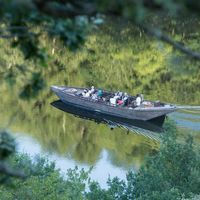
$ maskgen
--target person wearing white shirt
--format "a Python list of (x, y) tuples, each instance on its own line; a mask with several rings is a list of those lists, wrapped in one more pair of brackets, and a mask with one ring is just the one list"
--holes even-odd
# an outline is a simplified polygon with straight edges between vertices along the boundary
[(138, 94), (137, 93), (136, 100), (136, 106), (140, 106), (142, 102), (142, 99), (140, 95)]

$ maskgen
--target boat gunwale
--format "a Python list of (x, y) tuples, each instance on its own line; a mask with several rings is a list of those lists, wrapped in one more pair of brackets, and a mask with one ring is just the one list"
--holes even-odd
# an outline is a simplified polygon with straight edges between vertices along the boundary
[[(94, 104), (98, 104), (106, 106), (109, 108), (120, 110), (138, 111), (142, 112), (156, 111), (169, 111), (171, 112), (179, 109), (175, 106), (174, 105), (172, 106), (169, 104), (163, 103), (166, 105), (170, 105), (170, 107), (138, 107), (132, 108), (134, 107), (126, 107), (114, 106), (107, 104), (103, 102), (99, 102), (95, 101), (92, 99), (76, 95), (74, 93), (70, 94), (69, 92), (65, 92), (65, 90), (68, 89), (80, 89), (84, 90), (89, 88), (77, 87), (71, 87), (61, 86), (65, 88), (67, 89), (60, 90), (58, 91), (63, 93), (65, 93), (63, 94), (70, 96), (68, 97), (73, 97), (80, 100), (87, 102), (93, 103)], [(106, 90), (102, 90), (109, 93), (113, 93)], [(154, 101), (149, 101), (149, 100), (147, 101), (152, 102)], [(136, 96), (132, 96), (130, 97), (134, 97)]]

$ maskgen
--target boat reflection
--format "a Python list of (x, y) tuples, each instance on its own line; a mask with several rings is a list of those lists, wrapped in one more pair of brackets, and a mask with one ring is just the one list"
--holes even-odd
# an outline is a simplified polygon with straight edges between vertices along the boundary
[(51, 103), (52, 106), (65, 112), (72, 114), (77, 117), (89, 120), (91, 120), (97, 123), (103, 123), (109, 125), (110, 128), (113, 129), (116, 127), (119, 127), (124, 129), (127, 130), (127, 133), (132, 132), (139, 134), (141, 134), (152, 139), (159, 140), (159, 137), (163, 130), (162, 125), (164, 121), (164, 116), (153, 121), (152, 121), (131, 120), (123, 118), (115, 117), (108, 115), (102, 114), (97, 111), (92, 111), (80, 108), (75, 106), (71, 104), (64, 103), (60, 100), (58, 100)]

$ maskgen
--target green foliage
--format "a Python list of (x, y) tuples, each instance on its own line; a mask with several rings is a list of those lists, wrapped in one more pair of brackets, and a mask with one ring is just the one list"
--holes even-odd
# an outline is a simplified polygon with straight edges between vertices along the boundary
[(43, 158), (38, 158), (33, 161), (31, 158), (26, 155), (22, 155), (20, 156), (18, 155), (14, 157), (12, 162), (15, 167), (19, 167), (24, 169), (28, 178), (24, 180), (20, 180), (12, 179), (12, 187), (0, 186), (0, 193), (1, 199), (14, 199), (12, 198), (21, 199), (50, 199), (54, 200), (61, 199), (83, 199), (84, 194), (86, 189), (86, 185), (89, 181), (88, 172), (81, 170), (77, 168), (68, 170), (64, 179), (61, 174), (59, 170), (55, 169), (55, 164), (50, 162)]
[(4, 80), (8, 83), (8, 85), (12, 87), (16, 82), (16, 78), (15, 74), (12, 69), (10, 70), (6, 72), (5, 72), (4, 76)]
[[(86, 125), (80, 122), (73, 125), (65, 132), (65, 120), (62, 114), (56, 114), (52, 116), (49, 107), (49, 92), (44, 91), (38, 99), (27, 104), (18, 100), (18, 93), (24, 99), (37, 96), (39, 91), (45, 86), (42, 76), (46, 78), (47, 85), (64, 83), (83, 86), (93, 84), (111, 89), (125, 89), (131, 93), (143, 92), (152, 98), (158, 98), (166, 101), (198, 103), (200, 92), (195, 88), (199, 88), (199, 64), (184, 58), (174, 60), (172, 48), (154, 41), (149, 42), (147, 38), (142, 36), (144, 32), (138, 28), (124, 28), (122, 21), (111, 26), (103, 27), (102, 31), (91, 32), (88, 42), (81, 52), (74, 54), (63, 49), (61, 44), (57, 42), (50, 42), (49, 37), (59, 38), (61, 42), (72, 50), (79, 48), (84, 42), (89, 29), (90, 16), (97, 11), (89, 11), (94, 8), (103, 13), (110, 13), (130, 19), (137, 23), (142, 23), (151, 11), (162, 10), (174, 13), (179, 10), (195, 11), (199, 12), (199, 3), (195, 1), (150, 1), (150, 3), (136, 1), (132, 2), (126, 1), (91, 1), (92, 5), (87, 1), (76, 2), (68, 1), (67, 6), (65, 1), (35, 1), (1, 0), (0, 5), (1, 29), (0, 33), (2, 37), (11, 38), (12, 47), (18, 47), (28, 61), (27, 65), (22, 65), (23, 61), (21, 54), (16, 50), (10, 51), (7, 41), (2, 45), (8, 54), (1, 53), (2, 58), (0, 72), (0, 78), (4, 77), (9, 84), (17, 90), (10, 91), (10, 95), (4, 84), (1, 85), (4, 98), (2, 98), (3, 104), (1, 115), (16, 114), (20, 121), (14, 128), (25, 127), (25, 131), (34, 128), (35, 133), (30, 133), (42, 139), (45, 145), (64, 153), (73, 146), (77, 146), (77, 151), (72, 155), (79, 160), (94, 162), (98, 157), (102, 147), (107, 148), (119, 157), (128, 157), (132, 161), (133, 154), (137, 154), (138, 149), (142, 149), (142, 154), (146, 154), (147, 149), (140, 148), (139, 138), (132, 143), (130, 139), (121, 134), (118, 138), (114, 136), (107, 136), (105, 141), (99, 136), (105, 134), (105, 129), (101, 128), (96, 137), (92, 136), (92, 125)], [(170, 138), (164, 136), (160, 151), (147, 160), (146, 164), (136, 175), (131, 172), (127, 175), (127, 182), (118, 179), (108, 180), (108, 189), (102, 189), (98, 183), (90, 182), (89, 187), (90, 191), (85, 190), (88, 180), (88, 172), (73, 170), (69, 170), (65, 179), (60, 175), (59, 170), (55, 170), (55, 166), (44, 159), (39, 159), (34, 163), (28, 156), (16, 157), (12, 164), (24, 169), (29, 178), (23, 181), (13, 180), (13, 188), (0, 187), (0, 198), (5, 199), (119, 199), (161, 199), (198, 198), (199, 192), (199, 168), (200, 164), (199, 153), (194, 150), (193, 143), (190, 137), (184, 144), (177, 143), (176, 137), (173, 133)], [(160, 23), (158, 19), (150, 22), (162, 26), (183, 42), (186, 42), (199, 51), (198, 40), (198, 28), (190, 25), (190, 20), (179, 20), (170, 22), (169, 18)], [(0, 139), (0, 151), (1, 158), (5, 158), (13, 152), (14, 147), (10, 138), (3, 134)], [(38, 70), (36, 66), (47, 66), (48, 55), (53, 53), (55, 48), (57, 52), (53, 60), (49, 60), (49, 69), (45, 72), (42, 68)], [(63, 132), (54, 125), (63, 120)], [(187, 31), (188, 23), (194, 30), (191, 34)], [(62, 146), (54, 137), (62, 137)], [(97, 137), (101, 138), (97, 146), (96, 142)], [(62, 16), (64, 10), (69, 16)], [(42, 134), (49, 136), (43, 139)], [(136, 162), (141, 163), (141, 158)], [(174, 71), (174, 65), (178, 70)], [(84, 150), (84, 154), (78, 153)], [(22, 86), (26, 86), (19, 91)], [(176, 131), (172, 130), (167, 133)]]
[(71, 50), (75, 50), (77, 49), (84, 43), (85, 39), (86, 31), (87, 33), (88, 22), (87, 18), (83, 17), (79, 17), (74, 20), (69, 19), (67, 20), (60, 19), (56, 21), (55, 20), (51, 26), (52, 33), (51, 37), (56, 36), (54, 37), (58, 36), (59, 38), (63, 43), (66, 46)]
[(107, 184), (107, 188), (103, 189), (97, 182), (91, 181), (89, 177), (90, 171), (79, 170), (77, 167), (74, 169), (69, 169), (65, 175), (61, 174), (59, 169), (56, 169), (54, 164), (43, 158), (38, 157), (34, 160), (26, 155), (16, 155), (12, 160), (12, 164), (16, 167), (22, 167), (28, 176), (26, 180), (20, 180), (12, 179), (12, 187), (8, 187), (4, 185), (0, 185), (0, 195), (1, 199), (43, 199), (86, 199), (91, 200), (95, 199), (108, 200), (130, 200), (134, 199), (143, 200), (157, 200), (164, 199), (162, 200), (194, 199), (198, 199), (200, 192), (200, 162), (199, 149), (194, 146), (193, 141), (191, 137), (182, 142), (178, 142), (176, 136), (176, 131), (170, 131), (164, 136), (163, 141), (158, 152), (147, 158), (146, 162), (137, 174), (130, 171), (127, 175), (126, 180), (121, 180), (116, 177), (112, 179), (109, 178)]
[[(124, 22), (111, 18), (109, 21), (107, 18), (107, 24), (98, 29), (91, 32), (85, 45), (81, 50), (75, 53), (67, 50), (60, 41), (60, 39), (52, 39), (44, 35), (40, 35), (40, 41), (42, 48), (46, 49), (46, 53), (42, 56), (51, 55), (51, 58), (48, 63), (48, 68), (41, 68), (41, 62), (28, 60), (25, 64), (21, 53), (16, 49), (9, 48), (9, 43), (1, 40), (1, 45), (6, 48), (1, 48), (2, 61), (2, 69), (0, 69), (6, 81), (12, 85), (16, 84), (21, 88), (28, 84), (31, 77), (31, 73), (36, 72), (40, 72), (41, 76), (49, 87), (52, 84), (73, 85), (82, 86), (94, 84), (95, 86), (114, 90), (125, 90), (133, 94), (140, 93), (144, 93), (146, 97), (159, 100), (181, 104), (198, 104), (200, 94), (198, 89), (199, 85), (199, 63), (181, 56), (175, 64), (172, 58), (177, 57), (173, 50), (170, 46), (164, 45), (155, 40), (151, 40), (143, 34), (143, 30)], [(193, 28), (191, 32), (188, 31), (189, 20), (184, 19), (184, 22), (177, 20), (175, 26), (171, 18), (164, 18), (165, 22), (164, 25), (157, 17), (153, 17), (154, 23), (169, 31), (174, 30), (174, 37), (182, 37), (183, 32), (189, 36), (181, 39), (185, 43), (189, 43), (193, 47), (197, 42), (199, 35), (197, 34), (197, 38), (189, 37), (193, 33), (198, 33), (197, 21), (194, 17)], [(18, 66), (24, 66), (24, 70), (19, 70)], [(62, 23), (68, 23), (60, 19), (62, 26), (64, 26)], [(24, 80), (19, 85), (20, 80)], [(67, 33), (64, 29), (63, 33)]]
[[(11, 47), (18, 47), (24, 56), (25, 60), (33, 61), (34, 65), (43, 66), (48, 66), (50, 63), (50, 54), (47, 47), (44, 47), (42, 38), (47, 37), (60, 40), (63, 45), (73, 51), (79, 49), (85, 42), (86, 36), (90, 34), (91, 27), (95, 27), (103, 22), (102, 15), (104, 16), (115, 15), (130, 20), (135, 24), (142, 26), (145, 24), (150, 24), (155, 26), (153, 17), (155, 13), (162, 11), (172, 17), (176, 16), (176, 13), (183, 14), (197, 12), (199, 9), (199, 3), (187, 0), (181, 1), (166, 1), (162, 0), (158, 1), (117, 1), (113, 0), (109, 1), (104, 0), (84, 1), (49, 0), (50, 1), (40, 0), (36, 1), (32, 0), (8, 0), (2, 0), (0, 6), (0, 22), (1, 26), (0, 33), (0, 37), (9, 39)], [(5, 76), (6, 80), (12, 85), (16, 83), (16, 77), (13, 71), (9, 70)], [(163, 71), (160, 81), (165, 83), (170, 81), (172, 77), (172, 73), (167, 71)], [(145, 64), (139, 55), (131, 60), (138, 64), (138, 66)], [(29, 85), (25, 85), (25, 92), (22, 92), (21, 98), (30, 93)], [(151, 90), (150, 83), (146, 83), (145, 90)], [(183, 35), (176, 37), (182, 42), (185, 33), (180, 33)], [(149, 62), (152, 63), (158, 56), (154, 55)], [(194, 49), (198, 51), (198, 45), (194, 45), (193, 42)], [(94, 80), (88, 80), (88, 84), (93, 84)], [(121, 55), (117, 55), (113, 58), (119, 58), (121, 61)], [(138, 86), (141, 81), (135, 81)], [(152, 83), (154, 84), (156, 80), (152, 79)], [(144, 32), (141, 28), (140, 35)], [(125, 31), (122, 26), (121, 31)], [(195, 44), (199, 44), (196, 39)], [(29, 69), (29, 64), (25, 66)], [(180, 88), (175, 88), (176, 90), (180, 90)], [(43, 87), (39, 87), (38, 90)]]
[[(60, 85), (91, 86), (91, 82), (97, 87), (113, 90), (122, 90), (134, 95), (143, 92), (145, 99), (151, 99), (169, 102), (173, 102), (177, 104), (199, 104), (200, 94), (198, 89), (200, 84), (199, 67), (198, 63), (191, 60), (184, 59), (186, 70), (193, 68), (193, 72), (188, 75), (167, 59), (173, 54), (171, 47), (165, 45), (161, 45), (155, 40), (150, 41), (145, 35), (140, 36), (141, 30), (120, 20), (116, 21), (112, 18), (104, 27), (95, 31), (91, 32), (85, 47), (75, 53), (69, 51), (57, 40), (52, 41), (51, 39), (42, 37), (43, 44), (47, 47), (48, 54), (53, 54), (54, 58), (50, 62), (48, 68), (41, 68), (33, 63), (28, 61), (27, 65), (23, 65), (23, 57), (17, 49), (11, 49), (6, 41), (0, 40), (0, 43), (4, 48), (0, 50), (2, 60), (0, 70), (0, 75), (6, 73), (11, 70), (16, 78), (16, 82), (11, 90), (2, 79), (0, 87), (0, 93), (5, 97), (1, 99), (2, 105), (0, 108), (0, 124), (3, 128), (15, 115), (15, 119), (10, 127), (13, 132), (25, 133), (36, 139), (45, 149), (63, 155), (70, 154), (74, 160), (84, 163), (95, 164), (99, 158), (103, 149), (108, 151), (112, 164), (116, 166), (123, 166), (127, 168), (134, 165), (138, 169), (146, 155), (156, 148), (157, 144), (144, 137), (131, 134), (124, 136), (124, 131), (119, 129), (115, 129), (114, 133), (104, 126), (98, 126), (92, 122), (88, 122), (74, 117), (53, 108), (50, 103), (57, 98), (49, 89), (51, 85)], [(29, 83), (37, 83), (37, 81), (31, 81), (33, 72), (37, 70), (41, 72), (40, 78), (44, 78), (47, 86), (36, 97), (31, 88), (35, 88)], [(180, 21), (176, 21), (177, 26), (172, 26), (170, 18), (165, 18), (165, 23), (162, 27), (170, 31), (175, 27), (175, 36), (181, 36), (183, 30), (189, 32), (188, 28), (189, 24), (188, 20), (184, 21), (184, 26), (179, 30)], [(24, 94), (35, 96), (28, 102), (19, 99), (19, 95), (28, 83), (28, 92)], [(195, 40), (191, 38), (183, 40), (192, 44), (196, 44)], [(194, 22), (194, 26), (193, 33), (198, 32)], [(160, 25), (162, 23), (156, 18), (155, 23)]]
[(3, 160), (7, 158), (13, 153), (14, 153), (15, 149), (15, 144), (14, 140), (7, 131), (3, 130), (4, 131), (0, 131), (0, 160)]
[(45, 87), (45, 83), (43, 78), (41, 77), (41, 73), (32, 73), (32, 76), (30, 80), (22, 89), (21, 94), (20, 92), (20, 97), (23, 99), (29, 99), (37, 96), (39, 91), (43, 89)]
[(15, 149), (15, 142), (14, 140), (6, 130), (1, 130), (0, 133), (0, 176), (0, 185), (3, 184), (4, 184), (8, 181), (10, 177), (18, 177), (23, 178), (25, 177), (23, 173), (23, 172), (17, 170), (10, 166), (10, 164), (8, 164), (8, 159), (13, 153), (14, 155)]
[[(46, 15), (45, 12), (41, 12), (42, 6), (39, 8), (36, 2), (32, 1), (22, 1), (13, 0), (9, 1), (5, 1), (1, 2), (1, 16), (2, 14), (1, 22), (4, 26), (3, 33), (5, 33), (4, 37), (14, 38), (11, 41), (11, 47), (19, 47), (23, 54), (25, 59), (29, 59), (38, 60), (43, 63), (47, 62), (47, 58), (46, 53), (41, 46), (40, 35), (46, 33), (50, 36), (54, 36), (59, 38), (64, 44), (66, 46), (73, 50), (77, 49), (80, 45), (84, 43), (85, 37), (86, 32), (87, 34), (88, 21), (88, 17), (79, 16), (66, 19), (58, 18), (50, 15)], [(51, 4), (51, 6), (57, 7), (62, 4), (53, 2), (55, 5)], [(40, 25), (40, 30), (35, 32), (34, 28)]]
[(195, 148), (191, 137), (188, 137), (183, 143), (177, 142), (176, 134), (176, 130), (170, 130), (168, 131), (163, 139), (163, 142), (158, 152), (152, 156), (148, 157), (146, 162), (136, 175), (132, 172), (128, 172), (126, 182), (121, 181), (116, 178), (112, 180), (112, 184), (109, 184), (109, 187), (107, 191), (100, 190), (97, 184), (93, 185), (91, 192), (97, 192), (98, 196), (101, 191), (105, 195), (111, 192), (111, 198), (106, 199), (134, 199), (149, 200), (153, 199), (158, 200), (162, 199), (169, 200), (173, 199), (175, 200), (184, 198), (193, 199), (197, 198), (200, 193), (200, 178), (200, 165), (199, 148), (198, 150)]
[[(107, 15), (114, 14), (125, 18), (131, 20), (136, 23), (142, 24), (149, 14), (157, 11), (170, 12), (171, 17), (172, 16), (176, 15), (176, 12), (181, 10), (183, 14), (187, 10), (192, 12), (199, 9), (199, 4), (196, 2), (180, 1), (176, 2), (172, 1), (152, 1), (148, 3), (145, 1), (140, 2), (136, 1), (117, 1), (113, 0), (109, 1), (104, 0), (84, 1), (80, 1), (76, 2), (64, 0), (62, 1), (55, 0), (46, 1), (42, 0), (36, 1), (31, 0), (27, 1), (21, 1), (13, 0), (7, 1), (3, 0), (1, 3), (1, 9), (0, 13), (2, 17), (2, 22), (6, 21), (7, 26), (11, 25), (11, 33), (17, 34), (18, 39), (21, 39), (19, 35), (28, 36), (30, 32), (29, 28), (33, 25), (41, 25), (45, 27), (44, 31), (51, 35), (52, 33), (57, 36), (68, 46), (73, 49), (79, 46), (84, 41), (83, 33), (89, 23), (96, 22), (93, 19), (96, 14), (97, 16), (97, 22), (103, 21), (97, 15), (99, 13)], [(38, 46), (37, 42), (34, 47)], [(25, 41), (21, 40), (22, 44)], [(38, 55), (33, 53), (32, 55)]]
[(167, 135), (163, 139), (159, 152), (155, 155), (147, 159), (145, 166), (141, 168), (139, 172), (135, 178), (135, 187), (134, 189), (136, 198), (141, 199), (176, 199), (180, 198), (184, 196), (189, 198), (193, 194), (199, 194), (200, 182), (200, 166), (199, 153), (194, 150), (192, 137), (190, 137), (182, 144), (177, 141), (175, 133), (167, 132)]
[[(175, 101), (179, 96), (179, 103), (183, 102), (189, 96), (194, 100), (199, 94), (196, 89), (199, 85), (198, 78), (195, 73), (199, 74), (199, 64), (175, 53), (171, 47), (162, 44), (155, 40), (150, 40), (144, 36), (144, 31), (140, 28), (122, 20), (115, 18), (106, 18), (106, 24), (96, 31), (93, 27), (98, 21), (102, 22), (102, 17), (94, 17), (96, 14), (87, 15), (87, 11), (83, 16), (80, 11), (87, 6), (86, 2), (73, 3), (65, 4), (65, 2), (50, 1), (46, 2), (41, 0), (37, 2), (33, 1), (23, 1), (12, 0), (8, 1), (3, 1), (2, 11), (1, 30), (2, 35), (11, 37), (11, 39), (3, 45), (17, 47), (21, 52), (17, 51), (17, 59), (15, 53), (6, 60), (15, 59), (18, 65), (22, 65), (25, 57), (26, 60), (25, 67), (33, 72), (42, 71), (42, 78), (46, 77), (41, 66), (48, 67), (48, 72), (57, 69), (59, 71), (58, 65), (62, 64), (67, 75), (72, 77), (70, 80), (65, 78), (66, 83), (70, 83), (74, 77), (81, 74), (85, 75), (84, 85), (97, 84), (101, 86), (105, 86), (110, 89), (126, 89), (130, 90), (137, 88), (135, 92), (142, 92), (146, 94), (150, 94), (156, 98), (160, 98), (164, 96), (165, 90), (173, 91), (168, 95)], [(175, 38), (177, 38), (183, 43), (189, 45), (197, 51), (199, 50), (198, 41), (199, 34), (197, 29), (198, 17), (193, 17), (192, 30), (187, 30), (190, 24), (190, 20), (186, 18), (180, 18), (162, 17), (163, 23), (158, 16), (153, 14), (149, 15), (148, 10), (158, 6), (159, 9), (168, 10), (173, 7), (177, 10), (177, 6), (182, 8), (181, 4), (186, 4), (186, 1), (177, 3), (161, 1), (150, 2), (152, 6), (137, 2), (121, 1), (99, 2), (95, 1), (89, 6), (93, 7), (102, 12), (107, 14), (113, 10), (119, 15), (126, 16), (136, 21), (141, 18), (141, 22), (145, 21), (145, 23), (160, 27), (165, 30)], [(17, 67), (14, 63), (10, 69), (4, 67), (5, 79), (10, 85), (14, 85), (22, 76), (15, 72)], [(50, 4), (50, 8), (57, 9), (61, 9), (60, 13), (63, 13), (61, 7), (75, 14), (68, 16), (58, 16), (54, 14), (58, 11), (48, 13), (48, 9), (43, 8)], [(111, 82), (114, 68), (118, 71), (116, 80), (123, 82), (121, 88), (116, 88), (120, 85), (115, 81)], [(24, 81), (22, 85), (27, 92), (22, 93), (21, 97), (30, 93), (30, 83)], [(180, 71), (187, 74), (192, 73), (191, 77), (194, 81), (188, 81), (188, 75), (181, 75), (179, 79), (173, 78), (179, 76)], [(81, 51), (76, 54), (67, 51), (64, 47), (67, 47), (71, 50), (81, 49)], [(87, 34), (87, 42), (84, 48), (79, 49), (85, 42)], [(174, 91), (179, 91), (182, 95), (174, 95)], [(76, 84), (84, 84), (78, 80)], [(162, 89), (160, 86), (160, 82), (164, 85)], [(41, 90), (44, 87), (34, 87)], [(80, 63), (90, 63), (82, 65)], [(79, 7), (78, 12), (75, 8)], [(89, 12), (90, 9), (85, 9)], [(108, 73), (105, 77), (105, 72)], [(72, 70), (65, 70), (69, 68)]]

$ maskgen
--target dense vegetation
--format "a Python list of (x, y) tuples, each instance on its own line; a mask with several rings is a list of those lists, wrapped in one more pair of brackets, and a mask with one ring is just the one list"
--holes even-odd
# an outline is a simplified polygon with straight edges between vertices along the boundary
[[(85, 0), (79, 1), (61, 0), (31, 0), (27, 1), (9, 0), (1, 0), (0, 5), (0, 23), (2, 24), (0, 37), (12, 39), (11, 40), (12, 47), (18, 47), (24, 55), (24, 59), (31, 59), (37, 62), (38, 60), (40, 65), (44, 65), (47, 59), (47, 55), (45, 49), (42, 47), (39, 39), (42, 33), (46, 33), (49, 37), (57, 37), (66, 46), (70, 49), (76, 49), (85, 42), (85, 37), (88, 33), (89, 27), (91, 25), (102, 23), (104, 16), (117, 16), (130, 21), (141, 28), (147, 33), (154, 36), (159, 40), (166, 42), (183, 53), (189, 55), (191, 58), (199, 60), (200, 58), (200, 54), (186, 47), (175, 40), (162, 33), (161, 29), (158, 27), (155, 29), (151, 27), (153, 20), (149, 25), (145, 20), (149, 18), (149, 14), (159, 14), (163, 13), (175, 17), (181, 17), (187, 16), (199, 15), (200, 3), (197, 1), (190, 1), (186, 0), (176, 1), (172, 0), (168, 1), (160, 0), (161, 1), (154, 0), (148, 1), (144, 0), (140, 1), (125, 1), (117, 1), (113, 0), (109, 1), (103, 0), (95, 0), (91, 1)], [(42, 27), (39, 31), (35, 31), (35, 27), (39, 25)]]
[[(199, 15), (194, 15), (187, 17), (188, 12), (197, 13), (200, 7), (198, 2), (185, 0), (181, 1), (154, 1), (138, 3), (134, 1), (131, 5), (126, 1), (100, 1), (91, 1), (92, 5), (86, 1), (69, 1), (67, 5), (65, 0), (57, 1), (29, 0), (31, 1), (4, 0), (0, 2), (0, 37), (10, 40), (0, 40), (1, 47), (0, 52), (0, 93), (1, 97), (0, 116), (0, 127), (8, 127), (14, 132), (22, 132), (30, 134), (36, 138), (49, 150), (63, 154), (70, 153), (73, 159), (92, 164), (97, 161), (102, 149), (107, 149), (110, 153), (112, 162), (117, 165), (122, 161), (128, 165), (135, 165), (139, 168), (144, 161), (144, 156), (150, 153), (153, 156), (149, 158), (137, 174), (130, 172), (125, 181), (117, 178), (108, 181), (108, 189), (102, 189), (99, 184), (90, 181), (89, 172), (70, 170), (64, 178), (53, 164), (40, 158), (35, 161), (25, 155), (15, 155), (11, 160), (12, 164), (18, 168), (23, 168), (27, 177), (23, 180), (11, 178), (11, 183), (0, 187), (0, 198), (5, 199), (132, 199), (178, 199), (191, 198), (198, 199), (200, 185), (199, 176), (200, 167), (199, 150), (195, 149), (191, 138), (182, 143), (177, 143), (174, 129), (167, 132), (170, 136), (164, 139), (159, 152), (152, 154), (158, 146), (156, 142), (150, 141), (139, 136), (129, 135), (125, 138), (121, 130), (116, 130), (115, 134), (109, 134), (109, 130), (102, 126), (97, 131), (94, 124), (76, 120), (69, 116), (50, 107), (49, 103), (55, 98), (49, 90), (49, 86), (53, 84), (61, 85), (94, 86), (115, 90), (123, 90), (133, 94), (143, 92), (147, 98), (182, 104), (199, 104), (200, 90), (200, 64), (195, 60), (191, 60), (173, 49), (175, 47), (194, 58), (199, 59), (199, 54), (187, 50), (184, 45), (189, 46), (195, 51), (199, 51)], [(1, 130), (0, 147), (0, 171), (6, 171), (8, 175), (24, 177), (24, 174), (6, 167), (6, 157), (14, 151), (14, 145), (9, 145)], [(112, 17), (104, 19), (106, 23), (99, 28), (93, 25), (102, 23), (102, 18), (97, 16), (97, 12), (121, 16), (132, 21), (127, 22), (120, 18)], [(92, 6), (97, 5), (94, 18), (90, 18), (90, 12), (82, 13), (86, 5)], [(166, 41), (167, 37), (161, 31), (150, 29), (156, 27), (161, 29), (174, 39), (169, 45), (163, 44), (159, 40)], [(74, 16), (55, 16), (62, 7)], [(0, 182), (5, 184), (8, 180), (6, 176), (2, 175)], [(150, 39), (145, 33), (153, 34), (157, 39)], [(81, 46), (86, 40), (86, 35), (88, 35), (87, 43), (82, 48)], [(181, 14), (181, 19), (175, 17), (176, 13)], [(153, 13), (157, 11), (165, 11), (157, 15)], [(163, 13), (171, 10), (169, 16)], [(78, 49), (76, 53), (70, 50)], [(88, 17), (82, 17), (83, 13)], [(89, 24), (93, 26), (92, 30)]]
[[(22, 93), (24, 83), (30, 84), (33, 70), (42, 71), (38, 66), (31, 62), (27, 63), (31, 72), (23, 72), (23, 57), (17, 49), (11, 49), (6, 41), (0, 41), (3, 47), (0, 51), (2, 56), (1, 69), (2, 81), (0, 93), (5, 97), (1, 99), (3, 106), (0, 107), (0, 123), (1, 127), (6, 127), (8, 122), (12, 122), (10, 129), (14, 132), (20, 132), (27, 133), (37, 139), (41, 143), (43, 147), (51, 151), (63, 154), (67, 152), (76, 160), (86, 163), (95, 163), (98, 159), (102, 149), (107, 149), (112, 156), (113, 163), (118, 163), (122, 160), (130, 165), (133, 161), (138, 167), (142, 163), (143, 157), (149, 152), (157, 146), (154, 142), (139, 136), (131, 134), (125, 137), (122, 130), (115, 130), (115, 135), (107, 128), (103, 126), (97, 126), (91, 122), (83, 122), (83, 120), (78, 120), (57, 110), (49, 105), (56, 97), (50, 92), (49, 87), (52, 85), (66, 85), (89, 86), (93, 84), (98, 87), (106, 88), (116, 90), (120, 89), (135, 94), (142, 91), (146, 98), (159, 99), (163, 101), (186, 104), (198, 104), (200, 95), (198, 90), (200, 82), (199, 75), (199, 64), (194, 61), (182, 57), (176, 65), (169, 59), (174, 55), (170, 46), (164, 46), (154, 39), (150, 41), (139, 29), (126, 22), (119, 20), (114, 23), (108, 22), (109, 26), (104, 26), (90, 34), (87, 45), (75, 53), (70, 52), (66, 49), (56, 40), (52, 42), (47, 38), (43, 37), (42, 40), (48, 51), (54, 57), (47, 68), (42, 69), (43, 78), (45, 77), (46, 85), (45, 89), (36, 97), (28, 101), (24, 101), (17, 96)], [(165, 27), (174, 32), (175, 37), (182, 37), (182, 31), (178, 29), (180, 22), (178, 21), (174, 22), (169, 19), (165, 19)], [(187, 41), (194, 45), (200, 39), (197, 31), (198, 27), (194, 27), (193, 33), (196, 37), (190, 37)], [(14, 84), (11, 87), (3, 81), (3, 77), (8, 77), (8, 83)], [(184, 30), (188, 34), (187, 25), (191, 22), (186, 20)], [(159, 23), (159, 19), (155, 18), (155, 23)], [(180, 72), (180, 69), (184, 69), (187, 71)], [(117, 147), (123, 146), (123, 150)], [(16, 65), (22, 68), (17, 69)], [(148, 145), (142, 145), (148, 142)]]
[(159, 151), (148, 157), (145, 163), (138, 173), (128, 172), (126, 180), (120, 180), (119, 178), (109, 179), (108, 180), (106, 189), (102, 189), (98, 183), (90, 179), (90, 170), (88, 171), (81, 170), (77, 168), (68, 170), (65, 174), (61, 174), (54, 164), (43, 158), (38, 157), (34, 160), (25, 155), (16, 155), (9, 161), (17, 168), (24, 169), (24, 171), (27, 176), (24, 180), (12, 178), (8, 179), (6, 184), (0, 186), (0, 199), (23, 199), (86, 199), (103, 199), (108, 200), (125, 199), (158, 200), (163, 199), (167, 200), (188, 199), (198, 199), (200, 194), (200, 150), (195, 146), (191, 137), (188, 137), (184, 142), (178, 142), (176, 136), (176, 130), (174, 127), (170, 126), (164, 137), (161, 145)]
[[(122, 89), (134, 94), (142, 91), (148, 97), (181, 104), (181, 103), (198, 104), (199, 95), (199, 63), (194, 60), (190, 60), (183, 56), (175, 54), (171, 46), (165, 45), (155, 40), (150, 40), (146, 37), (141, 29), (121, 20), (115, 20), (115, 24), (111, 18), (104, 27), (92, 32), (88, 38), (87, 44), (75, 54), (75, 53), (68, 51), (56, 38), (53, 42), (44, 35), (40, 37), (42, 43), (47, 52), (53, 57), (48, 64), (48, 68), (40, 68), (40, 65), (31, 61), (24, 63), (23, 57), (17, 49), (13, 49), (9, 47), (9, 42), (1, 40), (1, 45), (5, 47), (1, 49), (1, 80), (6, 79), (8, 83), (12, 85), (17, 83), (17, 87), (12, 90), (23, 99), (36, 96), (41, 89), (52, 84), (78, 85), (79, 86), (94, 84), (96, 86), (111, 89)], [(159, 25), (171, 32), (174, 37), (181, 39), (181, 43), (188, 43), (198, 50), (199, 48), (198, 43), (200, 38), (199, 31), (198, 18), (186, 19), (184, 21), (171, 19), (168, 17), (163, 17), (164, 23), (159, 20), (158, 17), (154, 17), (154, 23)], [(194, 28), (188, 30), (189, 24)], [(47, 93), (42, 97), (51, 95)], [(45, 81), (40, 78), (45, 77)], [(5, 86), (1, 86), (6, 90)]]

